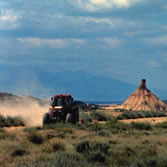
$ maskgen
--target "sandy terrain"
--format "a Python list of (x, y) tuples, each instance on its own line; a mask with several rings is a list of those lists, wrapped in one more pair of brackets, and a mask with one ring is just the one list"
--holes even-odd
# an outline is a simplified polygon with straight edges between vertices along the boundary
[(114, 115), (112, 116), (117, 117), (123, 113), (121, 112), (117, 112), (109, 110), (104, 110), (104, 113), (110, 115)]
[(156, 117), (152, 118), (144, 118), (132, 119), (122, 120), (120, 121), (126, 123), (137, 122), (147, 122), (153, 124), (155, 124), (167, 121), (167, 117)]

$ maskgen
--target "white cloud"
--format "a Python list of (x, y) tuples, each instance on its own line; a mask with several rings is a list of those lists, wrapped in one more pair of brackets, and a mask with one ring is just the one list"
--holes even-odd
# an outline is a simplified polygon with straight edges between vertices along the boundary
[(21, 17), (20, 13), (14, 11), (9, 9), (5, 10), (7, 9), (1, 9), (0, 12), (0, 28), (1, 30), (4, 29), (6, 30), (13, 29), (17, 28), (19, 26), (19, 22), (18, 21)]
[(163, 9), (167, 10), (167, 5), (165, 5), (164, 4)]
[(138, 21), (132, 21), (126, 20), (115, 18), (93, 18), (89, 17), (85, 20), (92, 22), (98, 23), (99, 25), (99, 23), (111, 25), (109, 26), (114, 27), (119, 27), (121, 28), (129, 26), (130, 27), (140, 27), (142, 26), (142, 22)]
[(89, 11), (94, 12), (100, 10), (108, 9), (117, 8), (127, 8), (137, 3), (143, 1), (141, 0), (86, 0), (88, 1), (84, 0), (76, 0), (77, 2), (80, 6), (80, 7)]
[(84, 45), (85, 41), (86, 40), (80, 39), (71, 38), (69, 39), (49, 39), (35, 38), (30, 37), (26, 38), (20, 38), (17, 40), (25, 45), (30, 45), (35, 47), (39, 47), (44, 46), (52, 48), (64, 48), (68, 47), (72, 45), (80, 45), (78, 46)]
[(149, 60), (147, 63), (148, 66), (152, 68), (159, 68), (160, 66), (160, 65), (157, 61), (153, 60)]
[(0, 60), (0, 64), (11, 65), (18, 65), (23, 63), (21, 62), (20, 62), (13, 60)]
[(167, 45), (167, 35), (163, 35), (165, 36), (161, 36), (149, 38), (145, 38), (143, 39), (146, 44), (159, 45)]
[(102, 18), (88, 17), (79, 16), (79, 17), (68, 16), (64, 16), (63, 20), (64, 19), (68, 21), (69, 19), (73, 24), (74, 25), (80, 27), (80, 31), (81, 30), (84, 32), (95, 32), (99, 27), (102, 32), (102, 28), (108, 29), (110, 31), (114, 29), (119, 30), (121, 29), (121, 32), (124, 32), (128, 30), (135, 29), (143, 29), (144, 25), (142, 21), (137, 20), (133, 21), (128, 19), (124, 19), (111, 17)]
[(123, 41), (122, 40), (115, 37), (111, 38), (103, 38), (99, 39), (99, 40), (112, 47), (120, 47), (123, 43)]

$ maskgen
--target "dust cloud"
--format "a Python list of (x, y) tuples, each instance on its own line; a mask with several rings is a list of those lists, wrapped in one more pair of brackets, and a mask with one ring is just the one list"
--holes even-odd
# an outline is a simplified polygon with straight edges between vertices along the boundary
[(20, 102), (16, 104), (14, 103), (5, 102), (2, 104), (0, 104), (0, 114), (2, 114), (4, 116), (17, 116), (21, 117), (26, 125), (27, 126), (38, 126), (42, 125), (42, 122), (43, 114), (48, 111), (49, 106), (50, 105), (46, 103), (44, 104), (40, 104), (39, 101), (34, 100), (26, 98), (22, 98)]

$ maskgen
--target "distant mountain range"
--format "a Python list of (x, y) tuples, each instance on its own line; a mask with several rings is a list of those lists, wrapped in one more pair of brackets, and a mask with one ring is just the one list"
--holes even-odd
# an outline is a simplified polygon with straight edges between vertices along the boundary
[[(33, 71), (29, 70), (28, 72), (23, 70), (21, 72), (17, 70), (11, 74), (9, 73), (2, 78), (0, 78), (1, 85), (0, 88), (0, 92), (10, 92), (16, 94), (26, 94), (31, 95), (37, 97), (44, 98), (52, 96), (55, 94), (64, 94), (71, 93), (75, 99), (79, 100), (90, 101), (123, 101), (126, 99), (136, 90), (137, 86), (132, 84), (127, 83), (122, 81), (116, 80), (110, 77), (98, 76), (83, 72), (72, 72), (68, 71), (64, 72), (54, 73), (42, 71)], [(161, 95), (165, 91), (157, 90), (151, 90), (153, 93), (157, 92), (157, 96)], [(166, 97), (160, 97), (161, 99)]]

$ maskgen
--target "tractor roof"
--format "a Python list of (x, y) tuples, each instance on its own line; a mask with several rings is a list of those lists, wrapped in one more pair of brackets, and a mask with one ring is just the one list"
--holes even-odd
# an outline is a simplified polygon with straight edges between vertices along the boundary
[(71, 94), (59, 94), (54, 96), (56, 99), (56, 97), (61, 98), (72, 98)]

